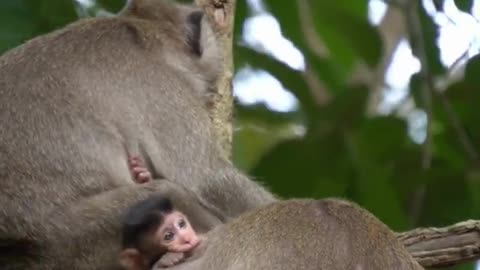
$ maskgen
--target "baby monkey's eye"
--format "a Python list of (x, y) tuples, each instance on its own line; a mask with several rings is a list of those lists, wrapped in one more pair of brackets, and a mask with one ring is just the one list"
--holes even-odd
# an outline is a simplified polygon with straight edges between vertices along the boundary
[(186, 221), (183, 219), (181, 219), (178, 224), (179, 227), (181, 228), (185, 228), (187, 225)]
[(170, 231), (170, 232), (165, 233), (164, 238), (165, 241), (171, 241), (174, 237), (175, 234), (174, 233)]

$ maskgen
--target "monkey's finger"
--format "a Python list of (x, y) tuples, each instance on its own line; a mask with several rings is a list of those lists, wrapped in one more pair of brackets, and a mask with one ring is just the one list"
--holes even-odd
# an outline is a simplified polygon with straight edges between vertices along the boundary
[(138, 158), (132, 157), (128, 159), (128, 163), (132, 166), (134, 165), (138, 165), (142, 164), (141, 160)]
[(136, 166), (138, 167), (133, 167), (132, 170), (133, 173), (137, 175), (137, 174), (145, 172), (148, 172), (148, 169), (142, 166)]
[(138, 178), (147, 179), (151, 179), (152, 177), (151, 173), (147, 171), (145, 172), (143, 172), (138, 175), (140, 177)]
[(151, 173), (147, 171), (148, 172), (143, 172), (138, 174), (136, 178), (136, 182), (140, 183), (144, 183), (150, 181), (152, 178)]

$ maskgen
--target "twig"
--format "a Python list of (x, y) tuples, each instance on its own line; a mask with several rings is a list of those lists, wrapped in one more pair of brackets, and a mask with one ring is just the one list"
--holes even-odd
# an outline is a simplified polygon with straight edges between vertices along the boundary
[(419, 59), (422, 67), (420, 73), (426, 83), (422, 88), (422, 95), (424, 108), (426, 112), (428, 121), (427, 122), (427, 135), (423, 146), (422, 169), (429, 169), (432, 161), (432, 131), (431, 133), (433, 116), (432, 109), (432, 95), (435, 91), (435, 87), (433, 77), (427, 58), (425, 41), (424, 40), (418, 10), (418, 5), (421, 5), (420, 1), (416, 0), (410, 0), (406, 7), (405, 12), (407, 19), (407, 27), (410, 37), (412, 48)]
[[(449, 100), (444, 93), (443, 89), (439, 89), (435, 93), (437, 94), (440, 100), (442, 106), (454, 130), (457, 135), (459, 141), (470, 160), (475, 163), (479, 161), (479, 155), (472, 141), (469, 137), (461, 123), (451, 104)], [(468, 60), (468, 49), (459, 57), (455, 61), (450, 67), (448, 71), (448, 76), (450, 80), (450, 84), (454, 79), (454, 74), (457, 69), (465, 69), (465, 64), (461, 68), (460, 65), (464, 60)]]
[[(330, 53), (323, 41), (315, 30), (311, 10), (308, 1), (304, 0), (297, 0), (298, 16), (300, 19), (300, 26), (305, 38), (306, 43), (307, 45), (314, 55), (320, 59), (324, 59), (330, 57)], [(309, 60), (306, 58), (306, 68), (304, 76), (307, 83), (315, 99), (316, 103), (320, 106), (325, 106), (331, 99), (328, 89), (324, 82), (321, 81), (310, 65)]]
[(372, 72), (369, 84), (371, 91), (368, 112), (370, 114), (378, 114), (378, 105), (383, 97), (385, 85), (385, 76), (392, 61), (395, 53), (401, 41), (405, 36), (406, 32), (405, 25), (405, 17), (401, 9), (390, 5), (387, 10), (378, 28), (382, 38), (384, 46), (382, 57), (377, 67)]
[[(426, 112), (427, 116), (426, 138), (423, 144), (422, 167), (425, 170), (430, 169), (432, 161), (432, 133), (433, 111), (432, 93), (436, 92), (433, 78), (427, 58), (425, 41), (424, 40), (418, 10), (418, 6), (422, 4), (417, 0), (409, 0), (405, 7), (405, 13), (408, 32), (409, 32), (412, 49), (420, 60), (422, 68), (421, 68), (420, 73), (424, 80), (425, 84), (421, 87), (424, 108)], [(423, 205), (425, 189), (425, 184), (421, 184), (414, 194), (414, 205), (415, 209), (412, 209), (411, 221), (415, 224), (421, 214), (421, 210)]]
[(439, 97), (441, 104), (444, 109), (447, 116), (454, 130), (461, 145), (471, 161), (475, 163), (479, 161), (479, 155), (475, 148), (473, 143), (466, 132), (464, 128), (461, 124), (450, 102), (443, 92), (436, 92)]
[(461, 56), (456, 59), (450, 66), (448, 72), (448, 74), (450, 74), (454, 72), (464, 60), (468, 60), (469, 51), (468, 49), (464, 51)]
[(437, 94), (440, 100), (440, 103), (444, 109), (461, 145), (471, 161), (478, 162), (479, 155), (476, 151), (473, 144), (459, 120), (448, 99), (440, 90), (435, 87), (433, 76), (430, 69), (426, 54), (426, 45), (422, 34), (420, 21), (417, 9), (419, 2), (418, 0), (410, 0), (406, 13), (408, 24), (409, 31), (411, 36), (412, 46), (415, 53), (418, 57), (422, 65), (421, 74), (426, 83), (426, 87), (422, 87), (422, 93), (424, 104), (428, 119), (427, 126), (427, 137), (424, 146), (424, 152), (422, 160), (422, 167), (426, 169), (430, 168), (432, 157), (432, 143), (431, 126), (433, 118), (432, 109), (432, 95), (433, 93)]

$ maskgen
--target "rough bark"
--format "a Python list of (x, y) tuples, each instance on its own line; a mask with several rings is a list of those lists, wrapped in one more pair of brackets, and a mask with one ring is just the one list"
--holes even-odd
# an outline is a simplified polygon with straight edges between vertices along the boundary
[(470, 220), (455, 224), (451, 226), (442, 228), (421, 228), (398, 234), (398, 238), (402, 241), (413, 256), (422, 266), (436, 268), (454, 265), (480, 258), (480, 220)]
[(233, 31), (235, 7), (236, 0), (195, 0), (196, 4), (204, 9), (216, 34), (221, 46), (224, 60), (224, 66), (223, 73), (217, 81), (217, 89), (213, 94), (210, 106), (210, 113), (212, 121), (214, 125), (220, 148), (222, 149), (225, 156), (230, 158), (233, 133), (232, 119), (233, 111), (233, 95), (232, 89), (233, 67), (233, 57), (232, 53)]

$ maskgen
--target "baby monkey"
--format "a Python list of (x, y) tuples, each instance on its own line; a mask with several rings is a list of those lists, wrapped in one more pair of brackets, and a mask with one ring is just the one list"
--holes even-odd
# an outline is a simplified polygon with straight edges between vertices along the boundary
[(161, 196), (153, 196), (136, 204), (129, 209), (125, 216), (122, 231), (122, 250), (120, 254), (120, 263), (125, 270), (145, 270), (169, 267), (180, 263), (185, 259), (191, 256), (194, 250), (200, 243), (203, 237), (198, 236), (190, 224), (189, 220), (182, 212), (175, 210), (170, 200)]

